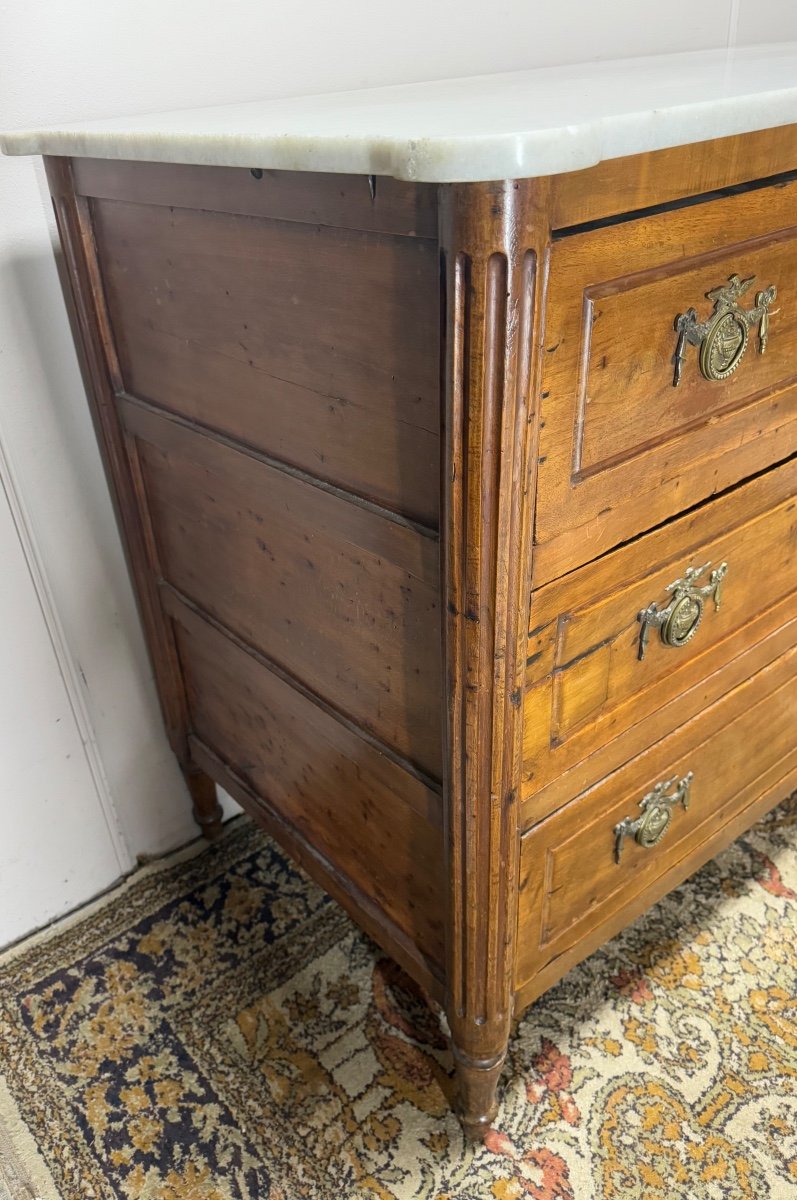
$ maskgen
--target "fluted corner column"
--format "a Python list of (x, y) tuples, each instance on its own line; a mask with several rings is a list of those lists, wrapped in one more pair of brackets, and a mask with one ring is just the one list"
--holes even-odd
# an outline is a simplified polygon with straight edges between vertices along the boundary
[(445, 652), (446, 670), (446, 773), (444, 784), (448, 879), (447, 1010), (459, 1080), (461, 1113), (467, 1134), (483, 1137), (497, 1111), (497, 1086), (506, 1053), (512, 1016), (519, 849), (518, 814), (522, 740), (522, 696), (531, 566), (531, 520), (536, 457), (537, 364), (549, 241), (546, 181), (509, 181), (496, 183), (447, 185), (441, 189), (440, 239), (445, 271), (445, 358), (442, 555), (443, 589), (446, 600)]

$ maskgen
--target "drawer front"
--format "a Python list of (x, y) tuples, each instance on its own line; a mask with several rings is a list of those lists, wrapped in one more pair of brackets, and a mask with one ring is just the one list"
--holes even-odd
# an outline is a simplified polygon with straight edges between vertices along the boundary
[(768, 797), (773, 805), (786, 796), (797, 779), (797, 739), (794, 732), (797, 713), (797, 650), (792, 650), (749, 679), (700, 716), (612, 774), (522, 838), (517, 977), (520, 987), (554, 963), (557, 976), (641, 911), (640, 898), (650, 903), (699, 866), (712, 852), (712, 840), (741, 820), (748, 809), (751, 822)]
[[(701, 509), (532, 594), (524, 717), (524, 800), (534, 796), (564, 772), (722, 668), (752, 644), (797, 613), (797, 458)], [(670, 728), (684, 720), (676, 702)]]
[[(561, 238), (553, 246), (546, 325), (536, 535), (535, 584), (549, 580), (735, 482), (786, 457), (797, 444), (797, 228), (797, 181)], [(735, 276), (748, 283), (743, 291), (728, 282)], [(678, 316), (684, 317), (679, 359)]]

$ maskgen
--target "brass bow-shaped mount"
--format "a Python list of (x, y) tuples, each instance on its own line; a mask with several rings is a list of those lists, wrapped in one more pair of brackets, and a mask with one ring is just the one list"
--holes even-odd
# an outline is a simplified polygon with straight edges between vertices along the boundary
[(699, 347), (699, 366), (704, 377), (711, 381), (722, 381), (736, 371), (747, 348), (751, 328), (758, 325), (758, 347), (760, 355), (766, 353), (769, 331), (769, 308), (777, 295), (777, 288), (773, 285), (757, 293), (754, 308), (745, 310), (738, 302), (755, 281), (755, 275), (744, 279), (734, 273), (727, 283), (706, 293), (706, 298), (714, 302), (714, 312), (705, 322), (699, 322), (695, 308), (690, 308), (675, 318), (675, 329), (678, 334), (675, 356), (673, 387), (679, 387), (688, 344)]

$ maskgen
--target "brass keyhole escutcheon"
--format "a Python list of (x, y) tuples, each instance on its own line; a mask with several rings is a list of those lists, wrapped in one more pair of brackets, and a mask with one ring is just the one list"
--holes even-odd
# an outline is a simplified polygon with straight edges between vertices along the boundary
[(758, 325), (758, 346), (760, 354), (764, 354), (767, 348), (769, 325), (769, 307), (776, 297), (778, 289), (773, 285), (757, 293), (754, 307), (748, 310), (741, 307), (738, 300), (753, 284), (755, 276), (743, 280), (737, 275), (732, 275), (726, 284), (706, 293), (706, 297), (714, 302), (714, 311), (706, 321), (698, 322), (696, 308), (690, 308), (675, 318), (675, 329), (678, 334), (675, 356), (673, 386), (679, 387), (688, 344), (699, 347), (699, 366), (702, 374), (708, 381), (723, 381), (736, 371), (748, 347), (750, 328)]

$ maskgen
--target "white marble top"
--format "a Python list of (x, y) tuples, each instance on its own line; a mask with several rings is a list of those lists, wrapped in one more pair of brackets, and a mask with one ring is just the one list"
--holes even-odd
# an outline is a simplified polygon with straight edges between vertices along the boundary
[(400, 179), (435, 182), (474, 181), (552, 174), (587, 167), (601, 160), (797, 122), (797, 42), (740, 49), (707, 51), (567, 66), (153, 114), (7, 133), (0, 138), (0, 146), (6, 154), (46, 154), (315, 171), (392, 175)]

